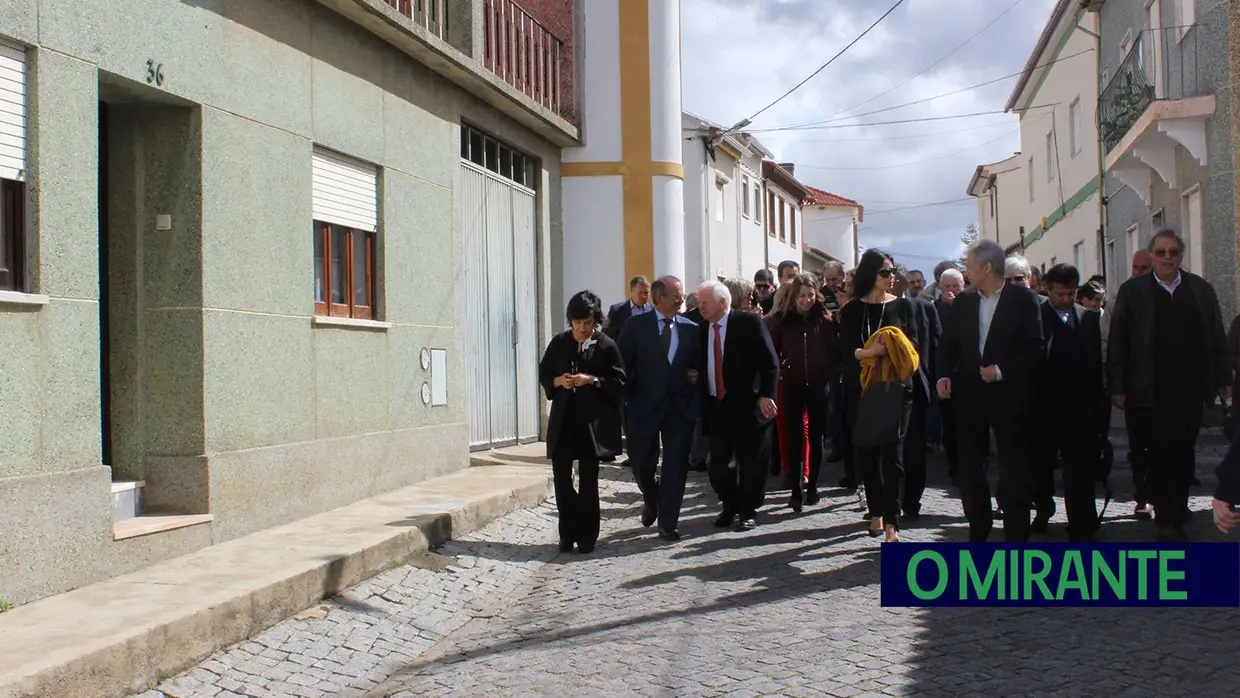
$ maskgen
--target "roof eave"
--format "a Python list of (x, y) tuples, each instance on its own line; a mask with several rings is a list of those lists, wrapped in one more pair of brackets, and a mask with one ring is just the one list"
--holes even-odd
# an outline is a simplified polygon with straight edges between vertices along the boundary
[[(1051, 15), (1026, 63), (1022, 73), (1007, 102), (1004, 111), (1011, 112), (1019, 101), (1025, 90), (1029, 85), (1034, 72), (1053, 37), (1057, 34), (1064, 17), (1075, 0), (1058, 0), (1052, 11)], [(1049, 70), (1052, 66), (1046, 66), (1042, 70)]]

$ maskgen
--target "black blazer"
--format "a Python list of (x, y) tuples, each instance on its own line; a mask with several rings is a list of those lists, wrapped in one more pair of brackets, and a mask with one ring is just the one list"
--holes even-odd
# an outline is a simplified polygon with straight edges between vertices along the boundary
[[(757, 314), (732, 309), (728, 315), (723, 355), (724, 382), (726, 394), (719, 415), (727, 423), (715, 426), (725, 428), (760, 426), (769, 422), (760, 412), (758, 400), (763, 397), (775, 399), (779, 374), (779, 361), (768, 330)], [(704, 322), (700, 327), (701, 345), (701, 368), (698, 384), (701, 388), (703, 403), (708, 404), (714, 400), (710, 395), (709, 348), (713, 342), (713, 323)], [(710, 410), (704, 410), (703, 431), (708, 434), (710, 427)]]
[(673, 361), (670, 365), (662, 349), (659, 333), (660, 315), (656, 310), (630, 318), (626, 324), (618, 342), (620, 354), (627, 373), (625, 396), (625, 413), (629, 422), (659, 423), (669, 408), (679, 411), (682, 416), (691, 421), (697, 419), (700, 413), (700, 391), (688, 379), (688, 371), (701, 369), (700, 327), (683, 316), (673, 317), (673, 325), (678, 337), (677, 350)]
[[(993, 316), (984, 350), (980, 350), (980, 293), (974, 288), (964, 291), (954, 301), (943, 327), (936, 367), (936, 379), (949, 378), (952, 384), (952, 397), (957, 409), (966, 409), (993, 414), (1025, 414), (1029, 409), (1031, 390), (1042, 355), (1041, 309), (1035, 293), (1027, 288), (1005, 283)], [(991, 365), (998, 366), (1003, 380), (988, 384), (981, 379), (980, 368)]]
[(632, 316), (633, 307), (631, 299), (627, 299), (622, 302), (614, 304), (610, 307), (603, 330), (608, 336), (614, 340), (618, 341), (624, 326)]
[[(1105, 389), (1105, 369), (1102, 356), (1101, 312), (1088, 310), (1075, 303), (1072, 310), (1076, 317), (1080, 343), (1086, 366), (1084, 393), (1097, 401), (1104, 402), (1108, 400)], [(1053, 409), (1056, 398), (1050, 378), (1053, 374), (1054, 368), (1050, 361), (1055, 329), (1062, 322), (1050, 302), (1040, 304), (1041, 320), (1043, 331), (1043, 349), (1040, 375), (1035, 387), (1035, 397), (1045, 406)]]
[(584, 350), (579, 352), (579, 347), (570, 330), (554, 336), (545, 351), (539, 366), (540, 382), (547, 397), (552, 403), (547, 436), (547, 457), (552, 458), (559, 439), (564, 438), (564, 424), (572, 390), (553, 386), (555, 378), (566, 373), (583, 373), (599, 378), (599, 385), (577, 388), (570, 408), (580, 411), (590, 427), (596, 453), (600, 460), (611, 461), (622, 452), (621, 437), (621, 412), (626, 376), (619, 349), (614, 341), (601, 332), (596, 332)]
[(924, 391), (924, 395), (929, 402), (935, 396), (935, 373), (934, 366), (942, 333), (940, 318), (934, 303), (919, 297), (910, 298), (917, 310), (918, 333), (920, 337), (918, 351), (921, 358), (914, 383), (915, 390)]

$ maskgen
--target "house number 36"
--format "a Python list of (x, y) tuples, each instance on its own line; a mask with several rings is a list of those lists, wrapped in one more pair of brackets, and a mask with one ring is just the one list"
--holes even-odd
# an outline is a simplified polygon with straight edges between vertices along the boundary
[(164, 75), (162, 63), (158, 63), (152, 59), (148, 59), (146, 63), (146, 83), (158, 86), (162, 86), (164, 82)]

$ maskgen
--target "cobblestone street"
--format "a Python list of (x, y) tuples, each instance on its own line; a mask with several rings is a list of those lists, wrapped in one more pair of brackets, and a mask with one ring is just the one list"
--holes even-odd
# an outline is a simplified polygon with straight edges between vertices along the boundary
[[(374, 579), (149, 691), (143, 698), (229, 696), (633, 696), (1076, 695), (1145, 696), (1240, 693), (1240, 671), (1230, 654), (1240, 635), (1236, 611), (1099, 609), (881, 609), (878, 591), (878, 540), (867, 537), (857, 498), (832, 490), (820, 505), (795, 516), (785, 505), (768, 506), (757, 530), (748, 533), (720, 532), (710, 525), (716, 510), (702, 474), (692, 476), (680, 543), (663, 543), (636, 522), (637, 493), (626, 470), (605, 466), (603, 539), (594, 555), (558, 554), (553, 505), (515, 513), (425, 559)], [(922, 519), (906, 527), (906, 540), (964, 539), (960, 505), (939, 481), (927, 492)], [(1105, 540), (1152, 540), (1152, 524), (1132, 520), (1130, 472), (1120, 462), (1111, 478), (1119, 499), (1108, 507)], [(1203, 436), (1198, 466), (1204, 485), (1194, 489), (1192, 531), (1197, 540), (1217, 540), (1205, 511), (1223, 439), (1215, 433)], [(1065, 540), (1060, 512), (1047, 537)], [(941, 477), (943, 463), (933, 457), (931, 471)], [(1127, 447), (1117, 433), (1117, 458)]]

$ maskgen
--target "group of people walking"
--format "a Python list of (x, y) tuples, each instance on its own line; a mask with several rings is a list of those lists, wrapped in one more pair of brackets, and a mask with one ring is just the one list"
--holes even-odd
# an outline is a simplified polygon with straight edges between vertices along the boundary
[[(937, 267), (932, 287), (879, 250), (867, 250), (851, 273), (834, 264), (818, 275), (802, 273), (794, 262), (780, 264), (778, 284), (767, 269), (749, 280), (708, 281), (687, 295), (680, 278), (632, 279), (629, 299), (607, 310), (595, 292), (580, 291), (567, 302), (568, 330), (552, 339), (540, 363), (540, 381), (552, 405), (547, 443), (553, 465), (562, 551), (591, 552), (599, 535), (598, 466), (625, 451), (643, 499), (640, 522), (666, 541), (680, 540), (680, 511), (689, 471), (705, 469), (720, 504), (715, 526), (751, 531), (766, 500), (768, 474), (781, 473), (793, 511), (817, 504), (823, 463), (843, 462), (842, 488), (863, 484), (870, 535), (897, 542), (903, 522), (918, 519), (926, 480), (926, 453), (940, 443), (960, 493), (971, 541), (986, 541), (999, 518), (1007, 541), (1020, 541), (1045, 530), (1054, 511), (1055, 469), (1062, 468), (1069, 539), (1089, 542), (1100, 526), (1094, 491), (1110, 470), (1110, 407), (1126, 410), (1135, 473), (1140, 470), (1135, 514), (1152, 503), (1160, 539), (1183, 539), (1196, 435), (1208, 397), (1229, 397), (1232, 367), (1228, 362), (1217, 298), (1204, 279), (1179, 268), (1184, 243), (1173, 231), (1161, 230), (1149, 244), (1153, 270), (1128, 280), (1108, 307), (1100, 280), (1083, 281), (1072, 265), (1056, 264), (1039, 280), (1022, 258), (1010, 258), (991, 240), (969, 247), (963, 270), (948, 262)], [(993, 490), (986, 471), (993, 462), (999, 475)]]

